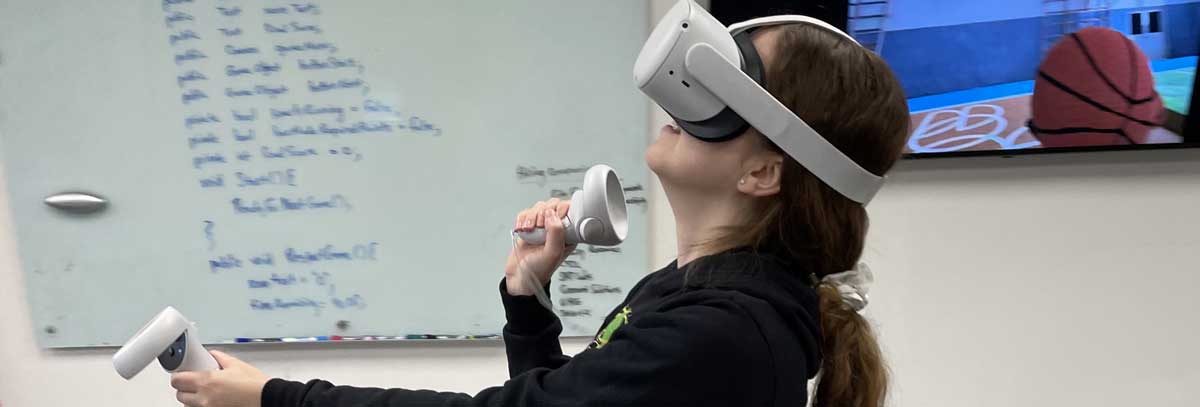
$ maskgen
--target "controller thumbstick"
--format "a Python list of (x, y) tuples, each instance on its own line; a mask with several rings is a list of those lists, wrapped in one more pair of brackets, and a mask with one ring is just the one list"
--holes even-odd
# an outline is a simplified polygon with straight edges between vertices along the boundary
[(602, 221), (595, 218), (585, 218), (579, 225), (579, 234), (582, 242), (593, 242), (601, 240), (605, 235), (605, 227)]

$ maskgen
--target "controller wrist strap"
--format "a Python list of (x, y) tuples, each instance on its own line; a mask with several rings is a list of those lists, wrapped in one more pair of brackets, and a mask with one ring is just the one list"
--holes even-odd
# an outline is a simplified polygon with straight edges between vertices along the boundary
[[(526, 285), (534, 294), (540, 304), (545, 308), (553, 313), (556, 313), (553, 304), (550, 300), (548, 295), (543, 286), (528, 268), (524, 258), (519, 258), (517, 264), (517, 268), (516, 273), (521, 284)], [(515, 232), (512, 234), (513, 250), (515, 256), (517, 252), (517, 236)]]

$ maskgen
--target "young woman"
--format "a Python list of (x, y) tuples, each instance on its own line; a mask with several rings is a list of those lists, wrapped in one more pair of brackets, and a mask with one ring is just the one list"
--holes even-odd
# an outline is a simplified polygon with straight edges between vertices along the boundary
[[(563, 356), (558, 340), (560, 321), (539, 303), (517, 272), (529, 272), (545, 285), (565, 256), (560, 222), (545, 222), (565, 215), (565, 202), (543, 202), (517, 216), (517, 230), (546, 227), (549, 241), (544, 247), (521, 244), (510, 254), (500, 289), (508, 322), (503, 331), (512, 380), (474, 395), (407, 390), (345, 387), (318, 380), (303, 383), (269, 378), (253, 367), (221, 352), (213, 352), (223, 371), (176, 373), (171, 380), (180, 401), (189, 406), (717, 406), (804, 406), (809, 398), (807, 380), (818, 377), (812, 400), (815, 407), (881, 407), (887, 388), (887, 373), (870, 326), (855, 311), (862, 304), (846, 300), (830, 277), (855, 268), (863, 248), (868, 219), (864, 207), (834, 191), (754, 130), (725, 142), (704, 142), (668, 125), (646, 152), (647, 163), (660, 179), (676, 218), (679, 257), (674, 263), (645, 277), (607, 318), (590, 348), (573, 357)], [(755, 31), (753, 41), (764, 61), (767, 90), (863, 168), (881, 176), (888, 171), (901, 155), (909, 119), (903, 90), (881, 58), (838, 34), (812, 24), (788, 24)]]

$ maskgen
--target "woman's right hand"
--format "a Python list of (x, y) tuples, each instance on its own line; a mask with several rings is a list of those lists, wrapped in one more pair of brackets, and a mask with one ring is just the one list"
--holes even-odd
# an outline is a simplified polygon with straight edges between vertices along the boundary
[(540, 285), (547, 284), (554, 272), (574, 249), (575, 245), (565, 246), (565, 233), (561, 220), (567, 213), (571, 202), (555, 199), (539, 202), (532, 207), (520, 212), (517, 217), (514, 232), (531, 232), (538, 228), (545, 228), (545, 244), (539, 245), (529, 244), (519, 239), (507, 259), (505, 270), (506, 289), (511, 296), (534, 296), (534, 287), (530, 287), (527, 278), (518, 274), (523, 266), (525, 272), (531, 273)]

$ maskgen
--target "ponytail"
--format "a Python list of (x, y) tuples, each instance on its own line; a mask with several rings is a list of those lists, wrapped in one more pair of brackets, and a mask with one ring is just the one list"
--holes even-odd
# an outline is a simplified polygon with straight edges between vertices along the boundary
[(883, 407), (887, 392), (889, 374), (883, 360), (880, 348), (870, 324), (866, 320), (843, 301), (838, 290), (829, 284), (820, 284), (818, 289), (823, 360), (812, 399), (814, 407)]

